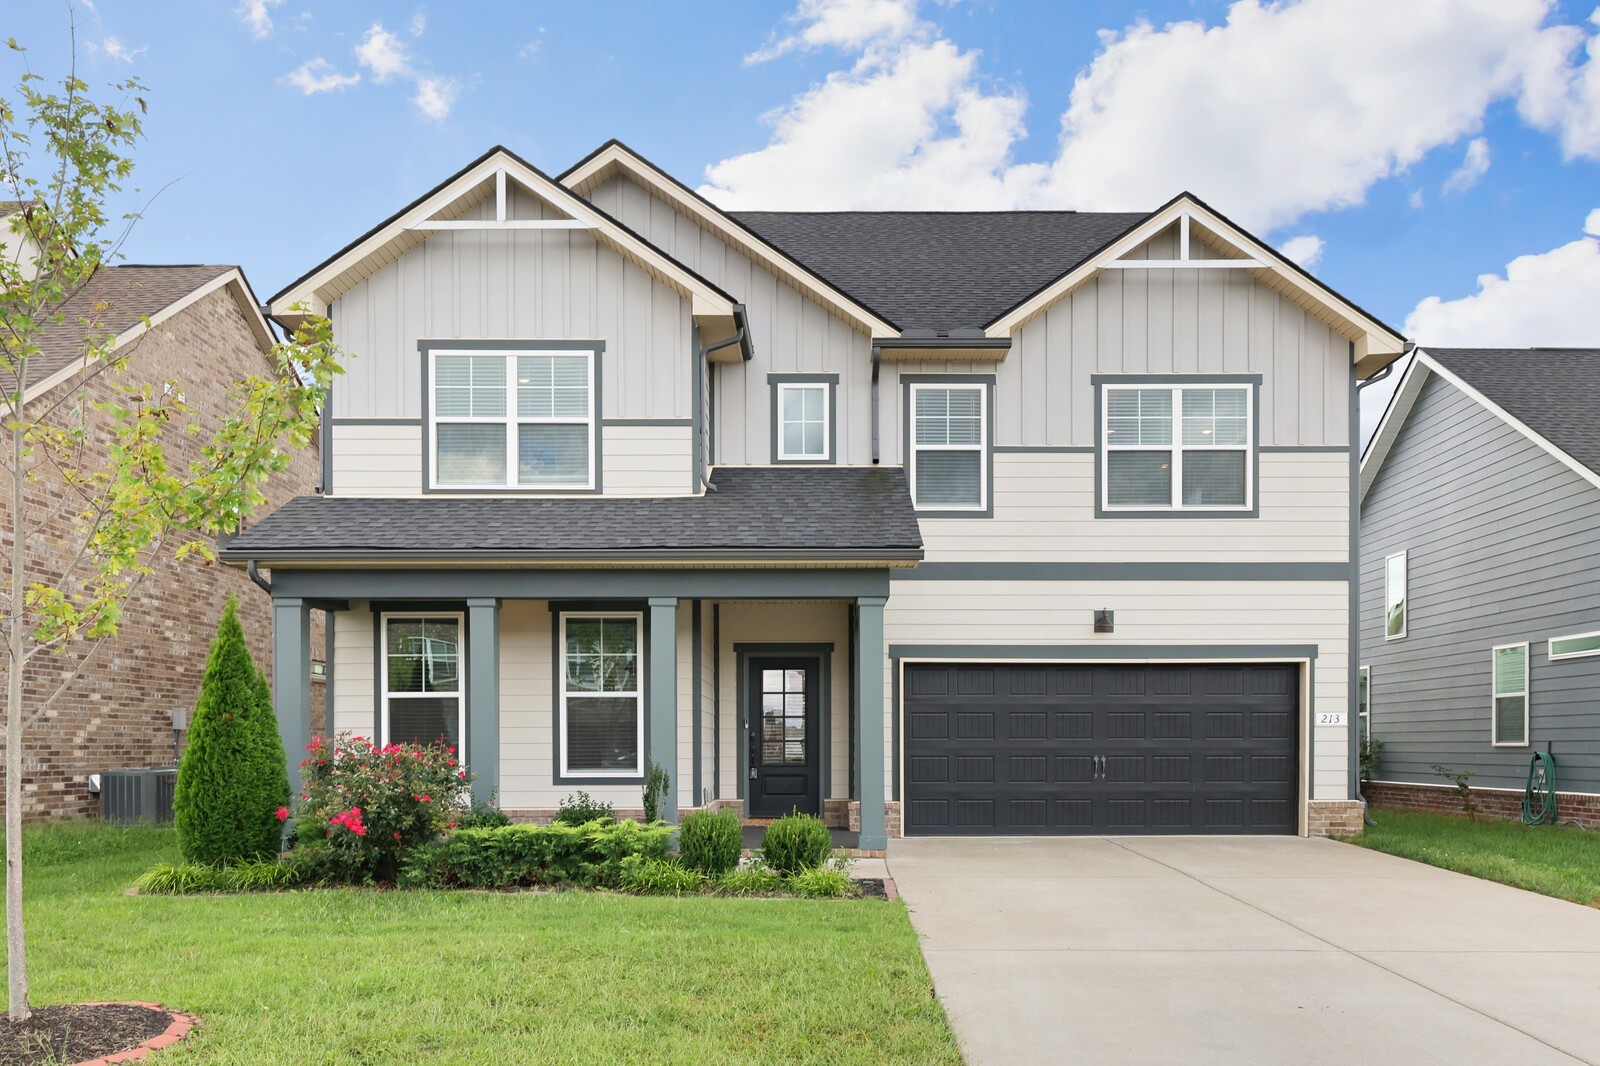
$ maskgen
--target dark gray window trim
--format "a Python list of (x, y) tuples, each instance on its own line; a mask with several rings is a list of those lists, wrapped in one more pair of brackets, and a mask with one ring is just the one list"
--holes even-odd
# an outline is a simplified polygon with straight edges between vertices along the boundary
[(891, 581), (940, 580), (1000, 581), (1015, 580), (1056, 581), (1121, 580), (1204, 581), (1313, 581), (1344, 582), (1351, 579), (1348, 562), (1213, 562), (1157, 561), (1146, 562), (922, 562), (917, 567), (892, 572)]
[[(1258, 374), (1184, 375), (1131, 375), (1096, 374), (1090, 376), (1094, 393), (1095, 517), (1113, 519), (1231, 519), (1240, 520), (1260, 518), (1260, 488), (1259, 465), (1261, 428), (1260, 405), (1263, 376)], [(1106, 510), (1104, 506), (1104, 438), (1103, 425), (1104, 385), (1158, 385), (1251, 384), (1252, 420), (1252, 437), (1250, 447), (1251, 509), (1219, 511), (1199, 509)]]
[(749, 736), (751, 712), (748, 695), (748, 660), (753, 657), (812, 659), (819, 661), (819, 801), (835, 798), (831, 794), (831, 690), (833, 642), (735, 642), (732, 646), (736, 662), (736, 734), (738, 741), (737, 797), (743, 800), (747, 799), (745, 783), (749, 776)]
[[(835, 373), (768, 373), (767, 378), (769, 389), (770, 459), (773, 465), (836, 465), (839, 461), (837, 443), (837, 395), (840, 376)], [(779, 386), (796, 384), (827, 385), (827, 457), (822, 459), (800, 458), (783, 459), (779, 454)]]
[(650, 611), (646, 601), (636, 599), (629, 601), (595, 601), (551, 603), (552, 692), (551, 715), (552, 744), (550, 774), (554, 785), (606, 785), (637, 786), (643, 783), (646, 774), (607, 776), (562, 776), (561, 686), (564, 661), (561, 643), (561, 620), (563, 615), (580, 615), (598, 612), (628, 612), (640, 614), (640, 643), (639, 668), (641, 680), (638, 711), (643, 720), (643, 745), (641, 765), (647, 767), (651, 736), (649, 702), (652, 680), (650, 675), (648, 651), (651, 639)]
[[(599, 495), (603, 493), (603, 421), (599, 414), (603, 408), (603, 356), (607, 343), (602, 339), (583, 340), (509, 339), (435, 339), (419, 339), (422, 415), (421, 420), (422, 494), (547, 496), (558, 495)], [(432, 484), (432, 464), (429, 452), (431, 408), (430, 353), (436, 349), (490, 352), (528, 350), (566, 351), (587, 351), (593, 353), (594, 394), (592, 398), (594, 417), (591, 423), (591, 444), (594, 460), (594, 487), (577, 489), (502, 487), (462, 488), (440, 488)]]
[(1307, 803), (1311, 799), (1314, 768), (1306, 766), (1315, 762), (1314, 732), (1308, 718), (1315, 713), (1315, 668), (1319, 647), (1313, 645), (910, 645), (887, 644), (891, 681), (891, 779), (888, 792), (895, 801), (901, 798), (902, 759), (901, 755), (903, 710), (901, 680), (905, 660), (996, 662), (1058, 661), (1105, 662), (1132, 659), (1152, 659), (1172, 662), (1253, 660), (1307, 663), (1304, 698), (1307, 720), (1300, 723), (1305, 757), (1299, 769)]
[(977, 510), (959, 510), (915, 509), (919, 518), (993, 518), (994, 512), (995, 394), (997, 379), (996, 374), (901, 374), (899, 378), (902, 392), (902, 461), (909, 477), (914, 461), (911, 445), (914, 416), (911, 404), (911, 386), (930, 384), (980, 384), (985, 388), (985, 477), (984, 508)]

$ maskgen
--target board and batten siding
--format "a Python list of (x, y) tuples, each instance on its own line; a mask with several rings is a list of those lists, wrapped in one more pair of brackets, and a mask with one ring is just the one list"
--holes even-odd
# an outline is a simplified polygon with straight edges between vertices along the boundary
[[(1600, 793), (1600, 657), (1549, 661), (1549, 638), (1600, 630), (1600, 490), (1436, 374), (1427, 381), (1363, 502), (1361, 533), (1361, 654), (1371, 671), (1371, 733), (1383, 743), (1377, 780), (1447, 785), (1431, 765), (1475, 770), (1472, 786), (1522, 789), (1533, 750), (1553, 749), (1561, 791)], [(1529, 747), (1492, 746), (1491, 648), (1525, 641), (1529, 644)], [(1402, 550), (1408, 553), (1407, 636), (1384, 639), (1384, 559)]]
[[(1348, 587), (1344, 581), (978, 581), (894, 580), (885, 610), (885, 633), (888, 646), (945, 645), (981, 647), (1159, 645), (1171, 651), (1153, 662), (1180, 659), (1183, 645), (1262, 646), (1315, 645), (1313, 700), (1302, 723), (1302, 737), (1317, 712), (1348, 713)], [(1348, 732), (1344, 725), (1314, 728), (1312, 797), (1316, 800), (1348, 799)], [(1115, 610), (1115, 634), (1093, 634), (1093, 613), (1098, 607)], [(886, 660), (886, 706), (893, 707), (893, 662)], [(886, 734), (886, 771), (894, 774), (894, 753)], [(1016, 656), (1002, 649), (994, 658), (1004, 662)]]

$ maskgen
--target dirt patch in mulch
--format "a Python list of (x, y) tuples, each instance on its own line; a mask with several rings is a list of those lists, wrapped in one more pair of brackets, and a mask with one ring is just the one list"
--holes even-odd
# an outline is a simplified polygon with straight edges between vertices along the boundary
[(113, 1003), (109, 1004), (72, 1004), (35, 1008), (27, 1022), (14, 1023), (0, 1016), (0, 1062), (9, 1066), (50, 1066), (97, 1059), (136, 1048), (144, 1042), (163, 1035), (174, 1024), (175, 1016), (166, 1010), (138, 1004)]
[(884, 880), (875, 878), (857, 878), (852, 880), (860, 897), (884, 899), (891, 898), (886, 889)]

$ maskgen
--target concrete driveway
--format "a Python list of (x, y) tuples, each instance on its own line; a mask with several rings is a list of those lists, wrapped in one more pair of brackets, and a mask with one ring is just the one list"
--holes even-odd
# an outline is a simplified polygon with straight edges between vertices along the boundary
[(1335, 842), (1292, 838), (1166, 838), (913, 839), (892, 841), (888, 866), (909, 906), (935, 984), (970, 1063), (1481, 1063), (1600, 1063), (1600, 912)]

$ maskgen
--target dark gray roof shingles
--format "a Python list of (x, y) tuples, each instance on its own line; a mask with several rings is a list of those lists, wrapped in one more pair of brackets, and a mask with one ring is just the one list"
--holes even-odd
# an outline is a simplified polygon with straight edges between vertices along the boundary
[(1148, 213), (1084, 213), (1064, 211), (941, 212), (905, 211), (858, 212), (789, 212), (737, 211), (729, 214), (757, 235), (903, 330), (978, 329), (1075, 267), (1146, 218)]
[(1424, 347), (1426, 354), (1507, 412), (1592, 471), (1600, 474), (1600, 348), (1491, 348), (1481, 349)]
[(898, 468), (845, 467), (717, 468), (712, 479), (717, 491), (700, 496), (649, 498), (579, 496), (522, 498), (441, 496), (424, 498), (297, 497), (242, 533), (223, 552), (227, 559), (388, 554), (398, 557), (490, 554), (563, 557), (670, 554), (736, 558), (743, 554), (846, 557), (853, 553), (920, 558), (922, 543), (904, 472)]

